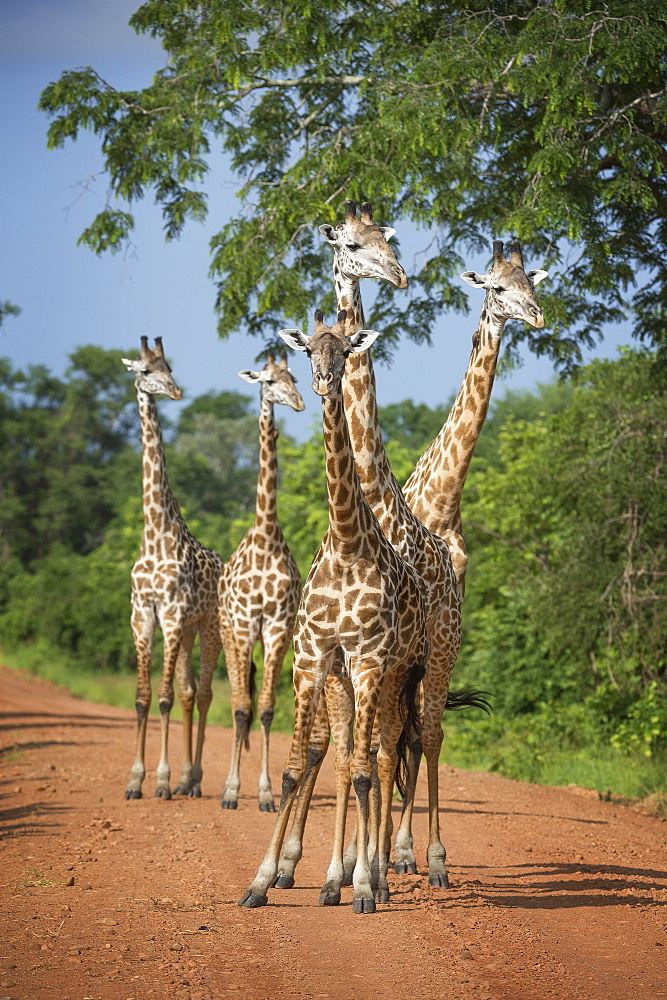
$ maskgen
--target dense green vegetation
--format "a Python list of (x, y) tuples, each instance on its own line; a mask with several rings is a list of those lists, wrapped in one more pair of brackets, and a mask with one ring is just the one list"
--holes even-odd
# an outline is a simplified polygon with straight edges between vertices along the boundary
[[(445, 759), (536, 780), (577, 781), (634, 795), (664, 785), (667, 739), (667, 400), (664, 370), (649, 350), (627, 350), (618, 360), (593, 362), (575, 383), (547, 384), (534, 393), (499, 393), (483, 432), (464, 494), (463, 515), (470, 556), (464, 611), (464, 642), (456, 673), (456, 686), (468, 683), (493, 693), (491, 718), (448, 719)], [(88, 347), (76, 350), (63, 380), (40, 367), (18, 373), (6, 362), (0, 363), (0, 562), (0, 639), (5, 655), (97, 697), (108, 681), (122, 703), (132, 705), (133, 650), (129, 626), (129, 577), (142, 529), (139, 431), (134, 386), (120, 362), (121, 352)], [(194, 533), (227, 557), (253, 517), (257, 424), (247, 396), (222, 392), (162, 407), (171, 483)], [(280, 436), (282, 478), (279, 511), (284, 530), (304, 575), (327, 525), (321, 435), (315, 433), (302, 444)], [(399, 476), (405, 479), (444, 419), (449, 404), (435, 410), (407, 401), (380, 410), (390, 458)], [(292, 716), (289, 669), (281, 678), (279, 724), (289, 727)], [(212, 719), (229, 722), (225, 687)]]

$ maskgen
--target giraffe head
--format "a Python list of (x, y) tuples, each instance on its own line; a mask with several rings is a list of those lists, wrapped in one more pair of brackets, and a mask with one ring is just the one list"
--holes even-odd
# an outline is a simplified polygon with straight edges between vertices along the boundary
[(140, 357), (134, 360), (122, 358), (122, 362), (127, 369), (136, 373), (135, 385), (138, 390), (151, 395), (158, 394), (164, 394), (175, 400), (181, 400), (181, 392), (171, 376), (171, 370), (164, 357), (162, 341), (161, 337), (155, 337), (155, 346), (152, 351), (148, 346), (148, 336), (141, 336), (141, 344)]
[(313, 335), (309, 337), (296, 329), (282, 330), (278, 333), (286, 343), (295, 350), (305, 351), (310, 359), (313, 377), (312, 386), (316, 394), (323, 397), (336, 396), (341, 390), (341, 383), (347, 357), (352, 353), (359, 353), (367, 349), (379, 335), (376, 331), (362, 330), (350, 336), (346, 336), (345, 327), (348, 311), (343, 309), (338, 314), (336, 323), (331, 328), (324, 324), (322, 311), (317, 309), (314, 316), (315, 322)]
[(260, 383), (262, 399), (266, 402), (286, 404), (299, 413), (303, 411), (305, 406), (302, 398), (295, 385), (296, 379), (288, 368), (286, 355), (276, 364), (273, 356), (269, 355), (267, 362), (263, 370), (258, 372), (248, 369), (242, 370), (238, 374), (241, 378), (250, 383)]
[(360, 219), (356, 214), (356, 202), (348, 200), (346, 205), (345, 221), (335, 227), (328, 225), (321, 225), (318, 230), (334, 248), (336, 263), (345, 277), (355, 281), (365, 277), (385, 279), (397, 288), (404, 289), (408, 287), (408, 281), (404, 269), (398, 262), (394, 252), (388, 241), (397, 231), (390, 227), (381, 227), (373, 223), (371, 202), (362, 202)]
[(525, 321), (535, 328), (540, 329), (544, 327), (544, 318), (542, 310), (537, 303), (534, 294), (534, 287), (547, 276), (547, 271), (537, 269), (525, 273), (521, 246), (518, 240), (513, 240), (508, 245), (510, 252), (510, 261), (506, 259), (502, 241), (493, 241), (493, 264), (485, 276), (473, 271), (466, 271), (461, 275), (462, 279), (475, 288), (482, 288), (486, 290), (490, 309), (492, 313), (505, 319)]

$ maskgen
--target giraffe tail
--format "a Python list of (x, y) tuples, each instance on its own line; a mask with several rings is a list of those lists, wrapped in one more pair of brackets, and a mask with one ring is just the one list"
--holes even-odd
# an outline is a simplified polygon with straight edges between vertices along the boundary
[(491, 705), (488, 699), (493, 697), (491, 693), (466, 686), (456, 691), (449, 690), (445, 706), (445, 710), (458, 710), (470, 707), (478, 708), (490, 715), (491, 709)]
[(395, 782), (401, 797), (405, 798), (407, 782), (408, 760), (408, 752), (411, 746), (420, 742), (422, 726), (422, 719), (420, 710), (419, 687), (425, 673), (425, 665), (420, 662), (415, 662), (412, 667), (404, 683), (401, 693), (399, 703), (400, 715), (403, 726), (397, 745), (398, 761), (395, 776)]
[(248, 716), (244, 738), (244, 746), (246, 751), (249, 751), (249, 733), (255, 714), (255, 707), (257, 692), (256, 676), (257, 668), (254, 660), (251, 660), (251, 664), (249, 680), (249, 692), (251, 700), (251, 708)]

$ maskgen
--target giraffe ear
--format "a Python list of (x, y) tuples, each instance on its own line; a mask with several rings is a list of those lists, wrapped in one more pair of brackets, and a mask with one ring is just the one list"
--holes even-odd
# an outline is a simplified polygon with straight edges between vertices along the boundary
[(238, 376), (247, 382), (253, 384), (261, 381), (261, 373), (249, 369), (245, 369), (238, 372)]
[(361, 330), (349, 337), (347, 339), (353, 353), (359, 353), (368, 349), (379, 335), (379, 332), (368, 330)]
[(549, 276), (547, 271), (541, 269), (531, 270), (532, 271), (527, 272), (527, 276), (532, 282), (534, 287), (545, 278)]
[(337, 245), (339, 238), (339, 234), (335, 228), (328, 224), (319, 225), (319, 231), (331, 245)]
[(488, 275), (481, 275), (475, 271), (471, 270), (462, 273), (460, 276), (464, 281), (473, 287), (478, 288), (486, 288), (490, 287), (488, 280)]
[(310, 338), (305, 335), (298, 329), (284, 329), (277, 332), (278, 334), (292, 349), (302, 351), (308, 350), (307, 349)]
[(142, 372), (146, 368), (145, 363), (138, 359), (134, 360), (123, 358), (121, 360), (128, 370), (138, 373)]
[(378, 227), (380, 231), (384, 237), (387, 242), (396, 233), (395, 229), (391, 227)]

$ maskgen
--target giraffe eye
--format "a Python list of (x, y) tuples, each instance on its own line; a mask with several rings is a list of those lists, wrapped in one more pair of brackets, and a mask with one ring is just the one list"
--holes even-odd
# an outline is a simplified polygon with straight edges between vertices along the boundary
[(355, 251), (359, 249), (361, 249), (360, 248), (359, 244), (353, 243), (346, 243), (346, 248), (351, 251)]

